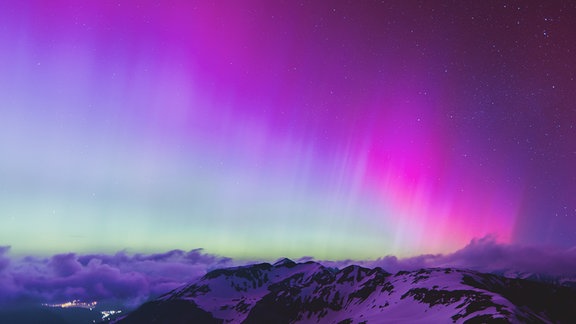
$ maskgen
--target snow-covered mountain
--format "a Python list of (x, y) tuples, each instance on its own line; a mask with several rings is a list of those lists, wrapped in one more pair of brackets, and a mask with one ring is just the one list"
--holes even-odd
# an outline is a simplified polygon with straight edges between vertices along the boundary
[(274, 264), (264, 263), (247, 266), (215, 270), (190, 285), (177, 289), (143, 305), (127, 316), (115, 322), (120, 324), (141, 323), (400, 323), (558, 323), (573, 323), (576, 318), (576, 292), (570, 288), (518, 279), (511, 279), (496, 275), (449, 268), (401, 271), (393, 275), (380, 268), (369, 269), (358, 266), (349, 266), (343, 269), (328, 268), (314, 262), (298, 263), (285, 259)]

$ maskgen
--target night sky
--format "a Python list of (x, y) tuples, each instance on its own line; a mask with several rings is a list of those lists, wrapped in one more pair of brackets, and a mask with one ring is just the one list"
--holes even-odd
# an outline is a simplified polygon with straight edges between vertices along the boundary
[(309, 256), (326, 259), (374, 259), (385, 255), (412, 256), (427, 253), (450, 253), (466, 246), (471, 240), (489, 237), (500, 244), (569, 248), (576, 245), (576, 3), (569, 1), (300, 1), (285, 0), (215, 1), (29, 1), (0, 1), (0, 245), (9, 246), (13, 255), (48, 255), (56, 253), (111, 253), (121, 250), (143, 253), (204, 248), (207, 253), (241, 259)]

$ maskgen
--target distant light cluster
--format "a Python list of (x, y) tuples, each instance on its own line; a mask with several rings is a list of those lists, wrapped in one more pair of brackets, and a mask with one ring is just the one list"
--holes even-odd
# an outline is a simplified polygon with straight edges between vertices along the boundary
[(74, 300), (63, 303), (55, 304), (42, 304), (43, 306), (55, 308), (83, 308), (91, 310), (95, 308), (97, 304), (97, 302), (96, 301), (88, 302), (82, 302), (79, 300)]
[(107, 311), (101, 311), (102, 316), (102, 320), (105, 320), (109, 317), (113, 315), (118, 314), (122, 312), (121, 310), (111, 310)]

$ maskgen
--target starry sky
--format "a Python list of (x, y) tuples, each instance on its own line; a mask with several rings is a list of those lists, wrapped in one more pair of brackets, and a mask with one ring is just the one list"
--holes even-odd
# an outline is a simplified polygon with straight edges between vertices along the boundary
[(241, 259), (313, 256), (324, 259), (369, 259), (391, 254), (401, 256), (455, 251), (475, 239), (490, 237), (501, 243), (568, 248), (576, 246), (576, 6), (568, 1), (350, 1), (247, 0), (243, 1), (114, 1), (0, 1), (0, 245), (9, 245), (13, 255), (44, 255), (67, 252), (106, 253), (122, 250), (147, 253), (177, 249), (204, 248), (207, 252)]

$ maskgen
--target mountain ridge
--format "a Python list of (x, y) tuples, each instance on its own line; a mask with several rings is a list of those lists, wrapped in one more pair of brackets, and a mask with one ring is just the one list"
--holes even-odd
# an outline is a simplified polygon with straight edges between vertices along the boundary
[(286, 258), (273, 263), (262, 263), (245, 266), (213, 270), (194, 282), (169, 292), (146, 304), (114, 323), (124, 324), (137, 323), (188, 323), (201, 320), (205, 323), (365, 323), (431, 322), (464, 323), (496, 322), (501, 323), (534, 322), (552, 322), (567, 323), (576, 316), (576, 293), (572, 288), (503, 277), (470, 270), (450, 268), (432, 268), (413, 271), (400, 271), (394, 274), (387, 272), (381, 268), (369, 268), (353, 265), (340, 269), (326, 267), (314, 261), (298, 263)]

